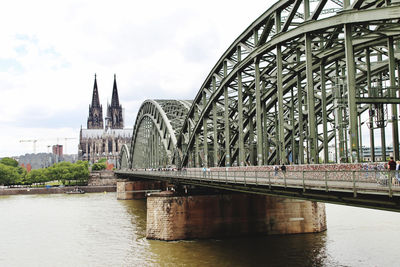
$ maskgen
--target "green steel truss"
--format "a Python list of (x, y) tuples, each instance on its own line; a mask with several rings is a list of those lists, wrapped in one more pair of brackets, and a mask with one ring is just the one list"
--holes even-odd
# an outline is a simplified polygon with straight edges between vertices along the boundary
[(330, 156), (337, 162), (356, 162), (361, 160), (362, 135), (360, 131), (369, 133), (369, 146), (386, 148), (387, 144), (393, 144), (395, 157), (399, 160), (398, 119), (400, 60), (400, 1), (357, 0), (353, 1), (303, 0), (299, 1), (279, 1), (252, 23), (232, 44), (215, 65), (207, 77), (193, 101), (149, 100), (144, 102), (137, 117), (130, 149), (130, 167), (135, 168), (163, 167), (172, 164), (185, 167), (262, 165), (292, 162), (296, 164), (327, 163)]
[(170, 166), (174, 162), (179, 162), (182, 155), (177, 148), (177, 140), (176, 136), (180, 136), (180, 131), (189, 109), (191, 105), (191, 101), (165, 100), (146, 100), (141, 106), (138, 113), (133, 131), (132, 140), (129, 151), (122, 152), (120, 158), (122, 167), (122, 159), (125, 157), (129, 158), (129, 164), (124, 168), (154, 168)]
[(121, 149), (121, 151), (119, 161), (119, 166), (116, 166), (120, 169), (129, 169), (130, 167), (130, 147), (129, 149), (130, 144), (124, 144)]

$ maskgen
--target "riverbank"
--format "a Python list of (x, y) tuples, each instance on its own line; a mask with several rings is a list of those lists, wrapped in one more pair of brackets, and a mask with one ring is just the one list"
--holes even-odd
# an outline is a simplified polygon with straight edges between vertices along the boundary
[[(0, 189), (0, 195), (25, 195), (30, 194), (28, 195), (35, 194), (62, 194), (69, 191), (73, 190), (76, 186), (68, 186), (64, 187), (52, 187), (48, 188), (42, 187), (44, 188), (10, 188)], [(116, 192), (116, 186), (80, 186), (78, 187), (82, 189), (87, 193), (111, 192)]]

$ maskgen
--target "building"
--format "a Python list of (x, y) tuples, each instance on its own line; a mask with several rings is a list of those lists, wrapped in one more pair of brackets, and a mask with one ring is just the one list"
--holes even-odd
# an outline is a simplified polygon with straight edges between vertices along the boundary
[(99, 100), (99, 95), (96, 74), (93, 89), (92, 102), (89, 106), (89, 115), (87, 121), (87, 129), (80, 129), (79, 151), (78, 155), (80, 160), (86, 160), (93, 163), (98, 161), (99, 159), (106, 158), (109, 163), (116, 164), (120, 152), (123, 145), (130, 142), (131, 140), (133, 129), (124, 129), (124, 122), (122, 105), (120, 105), (119, 100), (116, 80), (116, 76), (114, 74), (114, 79), (111, 104), (107, 106), (107, 115), (105, 118), (105, 124), (103, 121), (103, 117), (102, 106)]
[(57, 163), (61, 161), (63, 161), (63, 147), (64, 146), (56, 144), (58, 145), (53, 145), (52, 148), (52, 152), (55, 159), (56, 164)]
[(56, 155), (60, 158), (64, 157), (63, 156), (63, 147), (64, 146), (60, 145), (56, 144), (58, 145), (53, 145), (52, 147), (52, 151), (54, 155)]
[[(375, 161), (378, 162), (384, 162), (388, 161), (389, 158), (393, 156), (393, 146), (387, 146), (385, 151), (386, 157), (383, 156), (383, 152), (382, 147), (375, 147), (374, 152), (375, 150)], [(362, 155), (363, 161), (367, 161), (368, 162), (372, 161), (371, 148), (369, 147), (363, 147), (362, 150)], [(398, 160), (400, 159), (396, 159), (394, 160)]]

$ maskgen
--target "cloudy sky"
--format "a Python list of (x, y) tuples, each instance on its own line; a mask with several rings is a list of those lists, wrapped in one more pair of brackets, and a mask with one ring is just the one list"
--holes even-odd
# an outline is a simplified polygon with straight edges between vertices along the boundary
[[(218, 59), (240, 33), (273, 4), (275, 0), (250, 0), (245, 2), (233, 0), (217, 0), (189, 1), (179, 0), (165, 1), (159, 0), (135, 1), (77, 1), (14, 0), (2, 5), (0, 12), (0, 22), (2, 29), (0, 50), (0, 156), (14, 156), (33, 152), (33, 143), (18, 141), (37, 139), (37, 152), (46, 152), (48, 145), (59, 143), (67, 146), (66, 153), (76, 153), (80, 126), (85, 127), (93, 86), (94, 74), (97, 73), (99, 92), (104, 114), (107, 102), (111, 100), (113, 75), (116, 74), (120, 100), (125, 110), (125, 127), (132, 127), (140, 105), (144, 99), (193, 99), (207, 75)], [(66, 143), (65, 138), (76, 138)]]

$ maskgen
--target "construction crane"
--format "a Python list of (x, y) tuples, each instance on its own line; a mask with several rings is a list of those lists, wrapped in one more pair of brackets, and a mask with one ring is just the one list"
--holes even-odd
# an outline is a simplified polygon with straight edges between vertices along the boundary
[(25, 142), (32, 142), (33, 144), (33, 153), (36, 154), (36, 144), (38, 140), (39, 139), (34, 139), (32, 140), (19, 140), (20, 143)]
[[(68, 137), (65, 137), (61, 138), (51, 138), (39, 139), (23, 140), (19, 140), (20, 143), (25, 142), (32, 142), (33, 144), (33, 153), (36, 154), (36, 145), (38, 141), (42, 141), (57, 140), (57, 146), (59, 143), (59, 139), (64, 139), (65, 143), (64, 144), (64, 151), (66, 155), (67, 153), (67, 144), (68, 140), (78, 139), (76, 138)], [(47, 145), (47, 151), (49, 154), (50, 145)]]

